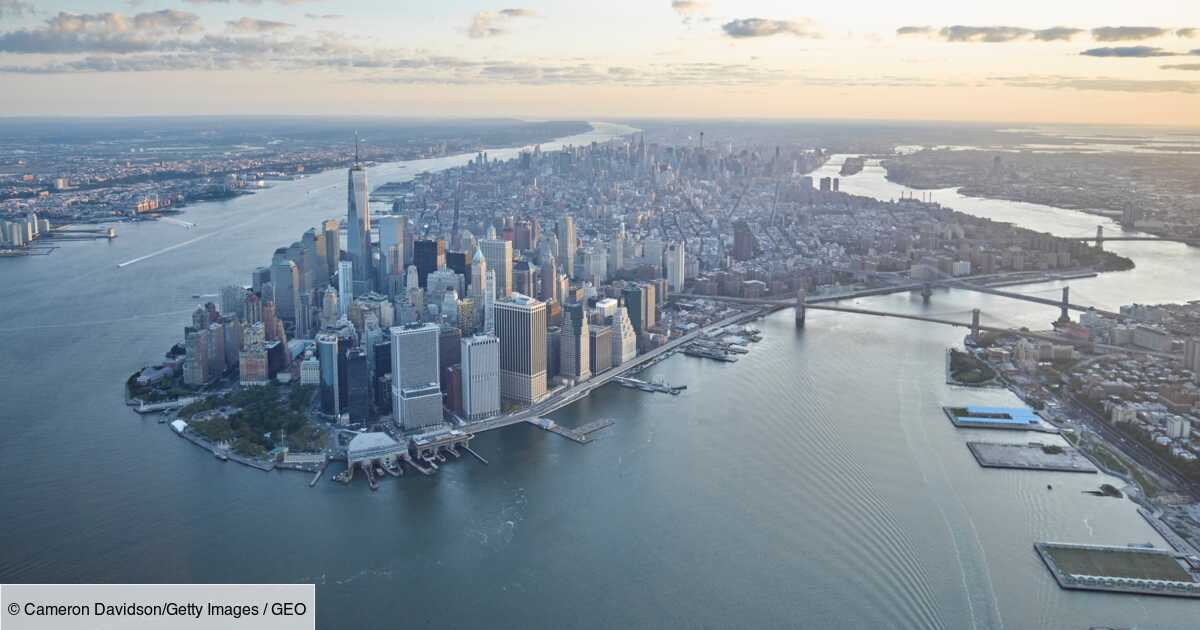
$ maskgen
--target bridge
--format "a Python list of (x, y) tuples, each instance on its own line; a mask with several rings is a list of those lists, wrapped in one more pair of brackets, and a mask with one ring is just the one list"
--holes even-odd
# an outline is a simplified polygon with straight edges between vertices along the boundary
[(1200, 240), (1166, 236), (1105, 236), (1103, 226), (1098, 224), (1096, 236), (1070, 237), (1065, 237), (1069, 240), (1095, 243), (1097, 248), (1103, 248), (1103, 243), (1109, 241), (1133, 241), (1154, 242), (1181, 243), (1193, 246), (1200, 246)]

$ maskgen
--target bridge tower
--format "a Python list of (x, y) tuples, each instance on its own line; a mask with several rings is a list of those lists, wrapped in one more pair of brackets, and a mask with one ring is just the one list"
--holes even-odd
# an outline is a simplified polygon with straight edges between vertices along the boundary
[(924, 303), (929, 303), (932, 296), (932, 283), (927, 282), (923, 286), (921, 290), (921, 294)]
[(975, 341), (978, 341), (980, 333), (980, 325), (981, 313), (980, 309), (976, 308), (972, 310), (971, 338)]
[(1070, 304), (1069, 301), (1069, 287), (1062, 287), (1062, 298), (1060, 308), (1060, 316), (1058, 320), (1059, 323), (1065, 323), (1070, 322), (1069, 309)]
[(1104, 234), (1103, 225), (1097, 225), (1096, 242), (1096, 248), (1102, 250), (1103, 248), (1104, 238)]
[(807, 293), (806, 288), (802, 287), (797, 290), (797, 302), (795, 308), (795, 324), (796, 328), (803, 329), (805, 326), (806, 312), (806, 301)]

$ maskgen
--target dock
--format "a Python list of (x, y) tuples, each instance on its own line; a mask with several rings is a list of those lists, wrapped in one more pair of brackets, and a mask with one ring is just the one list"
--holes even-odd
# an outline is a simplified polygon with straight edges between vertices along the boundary
[(591, 422), (576, 428), (565, 427), (548, 418), (531, 418), (526, 421), (549, 432), (555, 433), (580, 444), (588, 444), (591, 440), (591, 434), (614, 424), (612, 419), (603, 419)]
[(1078, 450), (1070, 446), (1046, 445), (1038, 443), (1014, 444), (983, 442), (967, 442), (968, 448), (980, 466), (987, 468), (1001, 468), (1084, 473), (1098, 473), (1096, 467)]
[(469, 447), (469, 445), (463, 445), (464, 450), (468, 453), (473, 456), (486, 466), (490, 463), (486, 459)]
[(683, 353), (688, 356), (711, 359), (724, 362), (736, 362), (738, 358), (729, 353), (706, 346), (693, 344), (685, 348)]
[(1024, 407), (985, 407), (969, 405), (964, 407), (943, 406), (943, 412), (955, 427), (971, 429), (990, 429), (1028, 431), (1057, 434), (1059, 429), (1046, 423), (1031, 409)]
[(677, 395), (682, 391), (686, 389), (686, 386), (673, 386), (668, 383), (660, 382), (651, 382), (631, 377), (618, 376), (614, 378), (614, 381), (623, 386), (629, 388), (648, 392), (665, 393), (673, 395)]
[(1171, 551), (1135, 546), (1123, 547), (1040, 542), (1033, 544), (1036, 551), (1061, 588), (1068, 589), (1200, 598), (1200, 568), (1182, 554)]
[(309, 483), (309, 487), (314, 487), (322, 477), (324, 472), (327, 467), (327, 462), (326, 465), (321, 466), (316, 473)]

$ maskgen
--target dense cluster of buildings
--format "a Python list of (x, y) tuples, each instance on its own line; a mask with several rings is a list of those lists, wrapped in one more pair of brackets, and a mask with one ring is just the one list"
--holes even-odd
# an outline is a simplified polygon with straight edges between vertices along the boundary
[[(341, 424), (387, 427), (394, 437), (419, 435), (493, 417), (537, 403), (559, 387), (582, 383), (715, 318), (702, 295), (793, 296), (795, 290), (894, 273), (913, 278), (1074, 267), (1093, 254), (1092, 248), (912, 200), (882, 202), (839, 193), (836, 177), (816, 181), (806, 174), (826, 160), (822, 151), (747, 148), (658, 146), (643, 137), (552, 152), (526, 151), (513, 160), (497, 161), (482, 152), (464, 166), (369, 190), (365, 166), (349, 168), (346, 220), (328, 220), (273, 253), (270, 264), (254, 270), (249, 285), (222, 288), (220, 303), (199, 308), (186, 332), (183, 369), (185, 383), (199, 387), (235, 370), (243, 386), (292, 379), (319, 387), (320, 412)], [(694, 297), (668, 310), (668, 294), (689, 293)], [(391, 204), (390, 213), (372, 213), (371, 203)]]
[(1060, 335), (1086, 348), (1103, 345), (1084, 362), (1075, 346), (1021, 338), (1002, 341), (986, 350), (990, 364), (1000, 367), (1010, 381), (1032, 390), (1046, 383), (1063, 383), (1070, 393), (1089, 404), (1111, 422), (1157, 444), (1183, 463), (1196, 462), (1200, 456), (1200, 443), (1192, 429), (1200, 430), (1200, 302), (1174, 305), (1126, 305), (1114, 316), (1092, 311), (1082, 313), (1078, 324), (1060, 321), (1054, 325)]
[(15, 215), (11, 216), (6, 219), (0, 219), (0, 248), (18, 248), (28, 246), (50, 232), (50, 225), (48, 219), (40, 218), (36, 213), (30, 212), (23, 216)]

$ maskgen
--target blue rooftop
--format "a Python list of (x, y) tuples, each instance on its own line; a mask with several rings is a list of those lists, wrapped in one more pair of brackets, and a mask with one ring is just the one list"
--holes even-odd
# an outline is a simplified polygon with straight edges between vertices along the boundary
[[(966, 407), (968, 416), (958, 416), (958, 421), (966, 423), (970, 422), (996, 424), (1036, 424), (1040, 420), (1033, 410), (1027, 407), (998, 407), (970, 405)], [(982, 416), (995, 416), (1002, 415), (1008, 417), (979, 417)]]

